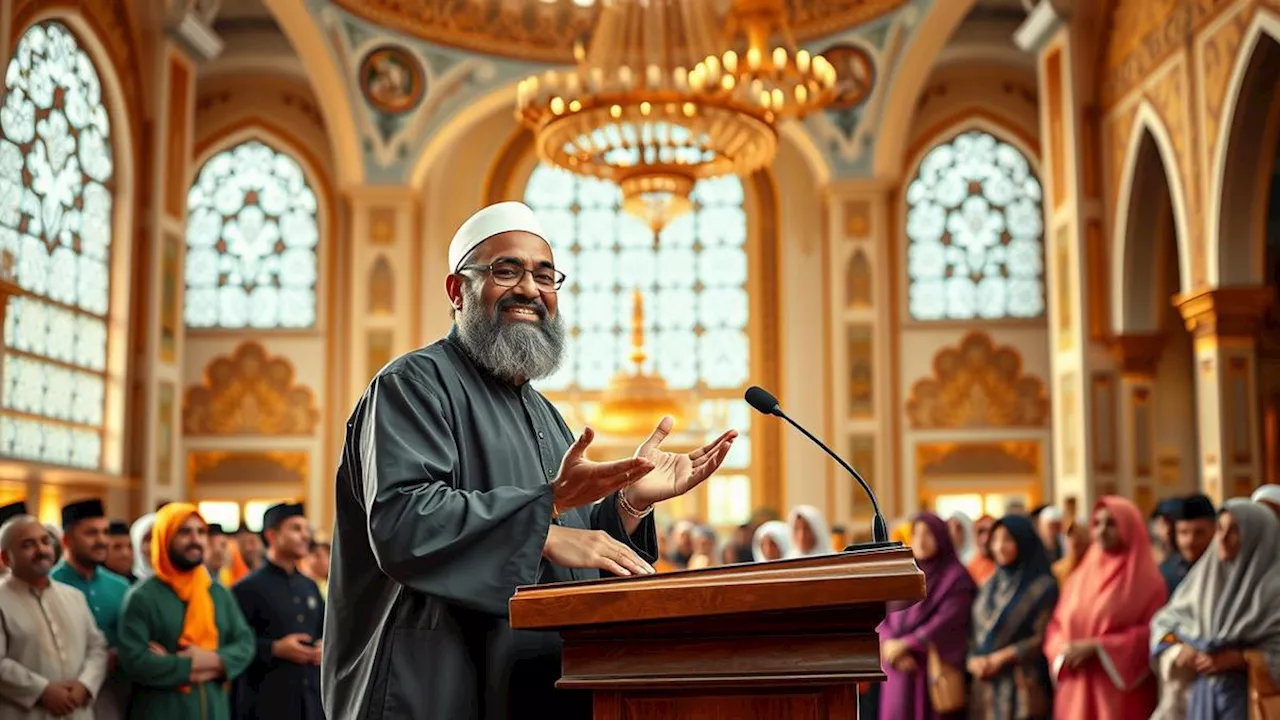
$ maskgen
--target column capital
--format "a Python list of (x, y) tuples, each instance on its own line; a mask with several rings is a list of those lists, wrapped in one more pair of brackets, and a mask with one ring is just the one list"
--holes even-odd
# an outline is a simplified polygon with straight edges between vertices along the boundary
[(1215, 288), (1205, 288), (1174, 296), (1173, 303), (1183, 316), (1187, 330), (1197, 339), (1214, 337), (1219, 338), (1254, 338), (1268, 310), (1274, 302), (1275, 290), (1269, 286), (1234, 286)]
[(1154, 377), (1157, 364), (1164, 347), (1165, 337), (1159, 334), (1129, 334), (1112, 337), (1111, 349), (1119, 364), (1123, 374)]

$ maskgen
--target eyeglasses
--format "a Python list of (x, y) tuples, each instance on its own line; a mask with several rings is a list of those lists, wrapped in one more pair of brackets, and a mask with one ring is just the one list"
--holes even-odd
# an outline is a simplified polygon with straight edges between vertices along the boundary
[(504, 287), (513, 287), (521, 283), (525, 274), (532, 274), (535, 283), (542, 292), (556, 292), (561, 288), (566, 278), (565, 274), (553, 268), (541, 267), (531, 270), (513, 262), (500, 262), (486, 265), (469, 265), (463, 266), (458, 270), (480, 270), (488, 272), (497, 286)]

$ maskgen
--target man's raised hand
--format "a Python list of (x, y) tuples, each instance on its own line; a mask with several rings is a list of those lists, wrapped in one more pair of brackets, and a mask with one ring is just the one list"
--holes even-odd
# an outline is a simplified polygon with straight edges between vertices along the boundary
[(661, 444), (672, 430), (674, 422), (670, 416), (663, 418), (650, 436), (638, 449), (635, 457), (649, 460), (653, 465), (653, 470), (640, 479), (627, 493), (627, 501), (638, 509), (643, 509), (662, 501), (685, 494), (711, 476), (720, 466), (726, 457), (737, 434), (735, 430), (725, 431), (714, 440), (688, 454), (674, 453), (661, 449)]
[(633, 483), (654, 469), (653, 461), (642, 456), (610, 462), (595, 462), (586, 458), (586, 449), (594, 438), (594, 431), (588, 427), (569, 449), (563, 458), (559, 472), (552, 484), (555, 498), (555, 507), (561, 512), (580, 506), (591, 504)]

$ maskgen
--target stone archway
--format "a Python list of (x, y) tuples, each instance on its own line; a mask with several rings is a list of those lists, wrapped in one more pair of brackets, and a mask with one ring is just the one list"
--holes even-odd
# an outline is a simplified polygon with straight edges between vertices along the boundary
[(1119, 331), (1126, 398), (1132, 398), (1133, 407), (1126, 414), (1131, 427), (1121, 452), (1132, 456), (1124, 464), (1125, 485), (1131, 485), (1136, 496), (1148, 501), (1193, 491), (1199, 486), (1199, 461), (1197, 449), (1197, 409), (1193, 343), (1174, 300), (1182, 292), (1187, 272), (1185, 225), (1177, 220), (1181, 210), (1177, 191), (1170, 181), (1173, 165), (1157, 138), (1158, 127), (1151, 118), (1140, 121), (1131, 149), (1129, 183), (1122, 191), (1117, 223), (1117, 256), (1115, 267), (1116, 326)]
[(1260, 14), (1251, 30), (1237, 63), (1234, 86), (1227, 96), (1228, 115), (1224, 119), (1221, 138), (1210, 138), (1219, 149), (1215, 164), (1217, 183), (1212, 217), (1216, 227), (1209, 237), (1217, 244), (1210, 251), (1211, 277), (1217, 286), (1256, 286), (1267, 282), (1266, 226), (1271, 164), (1263, 160), (1274, 157), (1275, 129), (1280, 122), (1280, 19)]

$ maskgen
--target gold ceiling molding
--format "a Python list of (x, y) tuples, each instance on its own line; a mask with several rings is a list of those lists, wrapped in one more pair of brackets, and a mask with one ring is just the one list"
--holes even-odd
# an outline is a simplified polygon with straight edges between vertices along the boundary
[(1018, 352), (1009, 346), (996, 348), (988, 334), (974, 331), (964, 337), (958, 347), (944, 348), (933, 357), (934, 377), (919, 380), (912, 387), (906, 408), (911, 428), (917, 429), (1016, 427), (1044, 427), (1048, 421), (1050, 404), (1042, 379), (1022, 374), (1022, 360)]
[(281, 357), (269, 357), (261, 344), (250, 341), (242, 343), (230, 356), (217, 357), (205, 367), (203, 383), (187, 388), (183, 405), (183, 432), (189, 436), (259, 435), (274, 436), (312, 436), (321, 417), (313, 393), (308, 387), (294, 384), (294, 370), (289, 361)]
[[(549, 3), (518, 0), (333, 0), (336, 4), (353, 15), (396, 31), (410, 34), (431, 42), (481, 53), (545, 63), (568, 64), (574, 61), (574, 43), (593, 31), (600, 10), (600, 0), (590, 7), (580, 7), (569, 0), (559, 0)], [(905, 4), (907, 0), (787, 0), (792, 30), (797, 40), (819, 38), (862, 24), (891, 12)]]
[(961, 444), (950, 443), (924, 444), (917, 447), (917, 464), (920, 478), (940, 478), (971, 475), (997, 476), (1034, 476), (1039, 474), (1042, 454), (1040, 443), (1033, 441)]
[(187, 475), (193, 485), (231, 485), (244, 484), (267, 485), (294, 484), (305, 487), (309, 472), (310, 458), (306, 451), (282, 451), (260, 452), (226, 451), (190, 451), (187, 459), (188, 471)]

